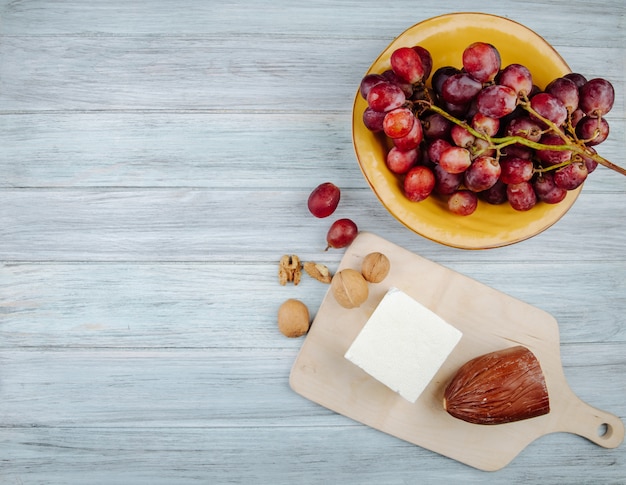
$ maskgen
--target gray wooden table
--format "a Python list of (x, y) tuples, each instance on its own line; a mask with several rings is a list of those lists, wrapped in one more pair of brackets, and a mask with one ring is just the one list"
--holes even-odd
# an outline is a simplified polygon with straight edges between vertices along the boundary
[(599, 167), (570, 212), (550, 230), (519, 245), (474, 253), (441, 246), (410, 232), (385, 211), (362, 178), (351, 144), (351, 106), (358, 81), (374, 58), (397, 35), (414, 23), (442, 13), (474, 9), (513, 18), (551, 41), (574, 71), (610, 79), (617, 91), (610, 136), (600, 153), (619, 164), (626, 165), (625, 9), (623, 0), (487, 1), (471, 6), (459, 0), (433, 4), (401, 0), (392, 2), (137, 0), (0, 0), (0, 484), (344, 483), (349, 484), (462, 483), (626, 483), (626, 446), (608, 451), (572, 434), (553, 434), (532, 443), (514, 462), (499, 472), (485, 473), (371, 429), (314, 404), (290, 391), (287, 377), (303, 339), (287, 339), (276, 330), (276, 309), (285, 298), (300, 298), (315, 312), (327, 288), (307, 278), (297, 287), (277, 284), (277, 259), (289, 252), (336, 267), (343, 252), (323, 252), (327, 221), (311, 218), (304, 203), (313, 186), (330, 179), (344, 190), (337, 216), (351, 217), (365, 229), (553, 314), (560, 323), (562, 360), (570, 386), (584, 401), (624, 418), (626, 414), (626, 178)]

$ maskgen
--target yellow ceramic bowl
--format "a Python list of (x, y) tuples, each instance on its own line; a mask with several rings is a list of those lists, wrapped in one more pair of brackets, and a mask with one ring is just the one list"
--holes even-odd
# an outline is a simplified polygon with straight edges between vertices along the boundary
[[(421, 202), (411, 202), (403, 194), (400, 179), (388, 170), (385, 164), (387, 146), (384, 138), (369, 131), (362, 122), (362, 115), (367, 105), (357, 89), (353, 111), (353, 143), (362, 172), (382, 204), (402, 223), (417, 233), (432, 240), (449, 246), (466, 249), (483, 249), (504, 246), (527, 239), (545, 230), (561, 218), (575, 202), (581, 188), (569, 192), (565, 200), (555, 205), (541, 203), (526, 212), (515, 211), (509, 204), (493, 205), (480, 201), (477, 209), (471, 216), (457, 216), (447, 210), (447, 201), (434, 195)], [(398, 47), (420, 45), (432, 52), (434, 70), (445, 65), (462, 66), (462, 52), (472, 42), (481, 41), (493, 44), (500, 51), (503, 67), (514, 62), (522, 64), (530, 69), (535, 84), (543, 88), (553, 79), (570, 72), (568, 65), (544, 39), (519, 23), (497, 16), (475, 13), (456, 13), (433, 18), (414, 25), (399, 36), (382, 52), (366, 73), (380, 73), (389, 68), (391, 53)]]

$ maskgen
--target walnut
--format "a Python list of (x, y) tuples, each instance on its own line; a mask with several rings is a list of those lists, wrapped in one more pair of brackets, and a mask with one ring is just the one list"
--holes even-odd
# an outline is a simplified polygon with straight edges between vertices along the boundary
[(389, 272), (390, 268), (390, 262), (386, 255), (379, 252), (373, 252), (365, 256), (362, 265), (362, 275), (368, 282), (377, 283), (382, 282)]
[(278, 276), (280, 284), (284, 286), (289, 282), (293, 282), (295, 286), (300, 283), (301, 277), (301, 271), (302, 265), (298, 256), (294, 255), (285, 255), (280, 259)]
[(322, 264), (311, 262), (305, 262), (303, 266), (306, 273), (313, 278), (323, 283), (330, 284), (332, 277), (328, 268), (328, 267)]
[(342, 307), (350, 309), (358, 307), (367, 300), (369, 292), (368, 284), (360, 272), (353, 269), (345, 269), (340, 271), (332, 278), (331, 287), (334, 296), (337, 301)]
[(299, 300), (293, 299), (288, 299), (279, 307), (277, 320), (279, 329), (284, 335), (290, 338), (297, 338), (307, 333), (310, 327), (310, 316), (307, 306)]

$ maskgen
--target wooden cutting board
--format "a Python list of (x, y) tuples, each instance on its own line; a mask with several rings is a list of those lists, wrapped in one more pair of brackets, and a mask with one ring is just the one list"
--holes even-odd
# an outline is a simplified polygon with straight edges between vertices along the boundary
[[(371, 285), (368, 301), (357, 309), (347, 310), (338, 305), (330, 292), (325, 297), (291, 371), (289, 383), (295, 392), (316, 403), (374, 428), (482, 470), (497, 470), (507, 465), (532, 441), (548, 433), (567, 432), (578, 434), (605, 448), (616, 448), (624, 439), (624, 426), (619, 417), (592, 407), (578, 398), (567, 384), (561, 365), (558, 323), (550, 314), (415, 254), (371, 233), (361, 233), (347, 250), (338, 269), (350, 268), (359, 269), (364, 256), (373, 251), (379, 251), (387, 255), (392, 263), (390, 273), (382, 283)], [(408, 402), (344, 358), (344, 354), (388, 289), (393, 286), (401, 289), (463, 332), (462, 339), (415, 404)], [(443, 410), (442, 402), (445, 386), (460, 366), (477, 355), (517, 345), (525, 345), (536, 355), (544, 372), (552, 409), (549, 414), (528, 420), (499, 425), (482, 425), (470, 424), (452, 417)]]

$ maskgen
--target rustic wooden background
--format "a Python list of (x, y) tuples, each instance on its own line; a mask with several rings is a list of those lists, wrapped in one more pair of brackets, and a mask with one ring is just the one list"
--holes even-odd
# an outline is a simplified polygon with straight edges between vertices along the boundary
[(612, 133), (600, 152), (618, 164), (626, 165), (625, 79), (626, 13), (623, 0), (486, 1), (473, 5), (457, 0), (430, 4), (405, 0), (391, 2), (215, 0), (0, 0), (0, 484), (340, 483), (345, 484), (464, 483), (626, 483), (626, 447), (606, 450), (568, 433), (547, 436), (530, 445), (507, 469), (487, 474), (373, 430), (304, 400), (288, 388), (288, 373), (303, 340), (285, 338), (276, 329), (275, 314), (283, 299), (300, 298), (315, 312), (327, 288), (307, 278), (299, 287), (280, 287), (276, 275), (278, 258), (289, 252), (336, 267), (342, 251), (323, 252), (328, 221), (310, 217), (305, 198), (317, 184), (330, 179), (344, 190), (337, 216), (352, 217), (361, 227), (553, 314), (560, 323), (562, 357), (569, 384), (582, 399), (623, 419), (626, 415), (626, 179), (601, 167), (593, 174), (572, 210), (554, 227), (531, 240), (502, 249), (474, 252), (446, 248), (411, 233), (384, 210), (360, 175), (351, 143), (351, 106), (361, 75), (392, 39), (414, 23), (447, 12), (477, 10), (509, 17), (530, 27), (552, 43), (576, 72), (608, 78), (617, 88), (616, 106), (609, 117)]

